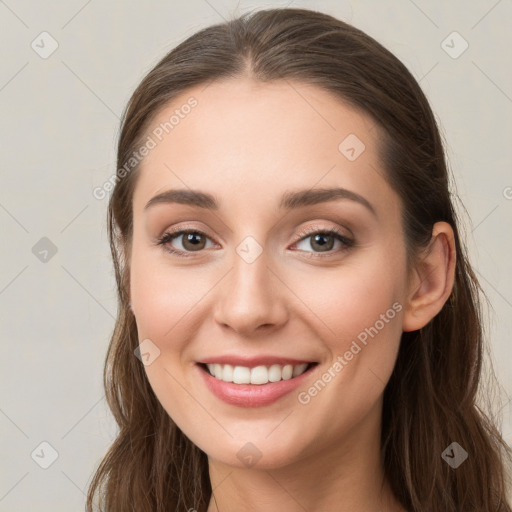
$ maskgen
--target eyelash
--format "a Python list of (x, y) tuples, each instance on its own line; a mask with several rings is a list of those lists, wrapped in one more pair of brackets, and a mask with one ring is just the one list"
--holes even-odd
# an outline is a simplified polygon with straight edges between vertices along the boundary
[[(336, 251), (332, 250), (325, 254), (306, 252), (309, 256), (305, 257), (318, 258), (331, 257), (339, 253), (347, 250), (351, 248), (355, 245), (354, 241), (348, 238), (337, 228), (323, 229), (316, 227), (310, 227), (303, 230), (298, 234), (296, 239), (293, 244), (294, 245), (309, 237), (318, 234), (322, 234), (334, 237), (341, 242), (344, 246)], [(156, 245), (161, 245), (168, 252), (180, 257), (190, 257), (194, 256), (194, 251), (182, 251), (171, 248), (168, 244), (176, 238), (184, 234), (191, 234), (202, 235), (209, 238), (204, 232), (196, 229), (188, 229), (184, 228), (179, 230), (167, 232), (157, 239)]]

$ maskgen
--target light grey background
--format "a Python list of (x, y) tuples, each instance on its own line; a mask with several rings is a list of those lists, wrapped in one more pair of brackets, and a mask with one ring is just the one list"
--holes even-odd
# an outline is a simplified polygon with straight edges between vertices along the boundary
[[(116, 312), (115, 288), (106, 233), (106, 200), (95, 200), (92, 189), (103, 184), (115, 170), (115, 147), (121, 111), (141, 78), (171, 48), (201, 28), (255, 7), (302, 6), (324, 11), (362, 28), (396, 54), (420, 81), (438, 117), (447, 145), (450, 165), (473, 224), (465, 217), (470, 255), (492, 304), (489, 333), (492, 357), (499, 380), (509, 395), (512, 391), (511, 359), (512, 305), (511, 241), (512, 225), (512, 75), (510, 63), (512, 6), (510, 0), (444, 1), (397, 0), (236, 2), (232, 0), (153, 1), (141, 2), (81, 0), (47, 2), (0, 0), (1, 67), (0, 94), (2, 152), (0, 202), (2, 261), (0, 272), (0, 312), (2, 341), (0, 423), (2, 438), (0, 496), (0, 511), (83, 511), (85, 494), (93, 472), (115, 436), (115, 426), (103, 398), (102, 377), (103, 363)], [(502, 430), (508, 442), (512, 442), (511, 404), (504, 402)], [(56, 255), (46, 255), (37, 243), (45, 236), (57, 247)], [(51, 39), (39, 35), (45, 30), (58, 42), (58, 49), (45, 59), (39, 53), (51, 50)], [(38, 464), (51, 461), (51, 449), (42, 442), (49, 443), (59, 456), (47, 470)], [(466, 40), (469, 47), (456, 59)]]

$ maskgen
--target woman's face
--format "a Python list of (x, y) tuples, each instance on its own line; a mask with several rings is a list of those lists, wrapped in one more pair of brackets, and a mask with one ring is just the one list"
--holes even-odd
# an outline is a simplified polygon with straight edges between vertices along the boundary
[[(352, 442), (365, 431), (376, 438), (380, 422), (383, 391), (393, 369), (400, 341), (407, 289), (406, 258), (399, 198), (386, 181), (377, 152), (378, 130), (373, 122), (318, 87), (281, 81), (264, 84), (245, 79), (232, 79), (188, 90), (159, 113), (148, 132), (147, 149), (134, 194), (134, 222), (130, 294), (148, 379), (161, 404), (186, 436), (211, 458), (235, 466), (278, 467)], [(166, 232), (191, 231), (162, 239)], [(318, 194), (326, 189), (339, 189), (336, 194)], [(183, 191), (182, 195), (160, 195), (173, 190)], [(202, 363), (211, 363), (215, 378)]]

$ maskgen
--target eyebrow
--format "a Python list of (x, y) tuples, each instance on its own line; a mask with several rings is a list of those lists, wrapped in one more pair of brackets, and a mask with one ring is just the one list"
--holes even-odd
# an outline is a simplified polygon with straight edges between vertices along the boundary
[[(295, 191), (289, 191), (283, 194), (278, 207), (282, 210), (290, 210), (312, 205), (338, 200), (350, 200), (358, 203), (366, 207), (373, 215), (377, 215), (375, 210), (371, 203), (358, 193), (342, 188), (339, 187), (335, 188), (307, 189)], [(208, 193), (197, 190), (185, 189), (174, 189), (165, 191), (155, 196), (148, 201), (144, 208), (145, 211), (158, 204), (171, 204), (175, 203), (188, 205), (211, 210), (219, 210), (219, 203), (214, 196)]]

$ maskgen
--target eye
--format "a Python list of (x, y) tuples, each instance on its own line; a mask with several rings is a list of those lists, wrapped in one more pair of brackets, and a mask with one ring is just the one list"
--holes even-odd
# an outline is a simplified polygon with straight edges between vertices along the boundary
[[(313, 253), (329, 253), (327, 254), (314, 254), (309, 257), (316, 257), (331, 256), (346, 250), (354, 245), (354, 241), (345, 236), (342, 232), (335, 228), (327, 229), (322, 229), (315, 227), (311, 228), (307, 228), (299, 234), (299, 241), (294, 244), (300, 250), (308, 252), (308, 248), (313, 249)], [(332, 250), (336, 242), (338, 242), (338, 250)], [(299, 247), (302, 243), (304, 247)]]
[[(162, 245), (168, 251), (174, 254), (186, 257), (190, 255), (186, 253), (194, 252), (198, 252), (205, 248), (206, 240), (210, 240), (205, 233), (197, 230), (182, 230), (178, 231), (165, 233), (162, 237), (158, 239), (157, 245)], [(181, 241), (182, 249), (176, 249), (171, 246), (171, 242), (176, 239)]]

